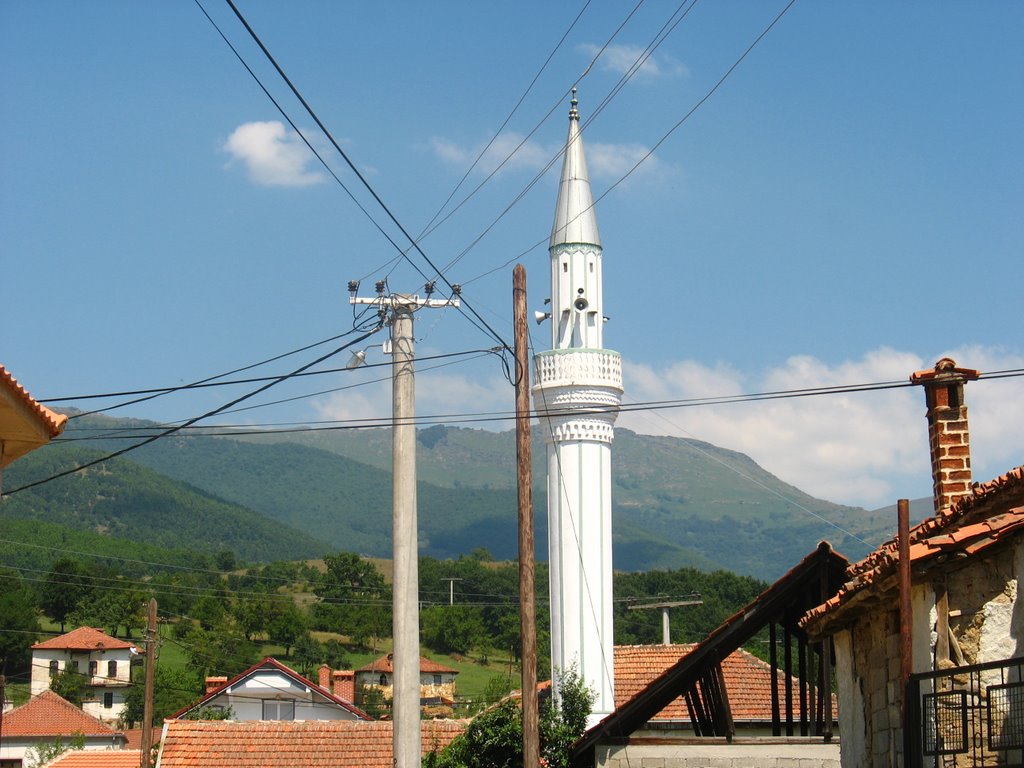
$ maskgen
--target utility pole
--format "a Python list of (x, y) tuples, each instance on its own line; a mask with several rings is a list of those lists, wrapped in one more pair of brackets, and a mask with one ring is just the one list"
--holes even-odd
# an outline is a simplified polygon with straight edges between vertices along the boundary
[(649, 604), (628, 606), (628, 610), (656, 609), (658, 608), (662, 609), (663, 638), (662, 645), (670, 645), (670, 630), (668, 609), (670, 608), (704, 604), (697, 594), (697, 599), (681, 601), (664, 602)]
[(461, 581), (464, 579), (460, 578), (449, 577), (441, 579), (443, 581), (448, 581), (450, 586), (450, 608), (454, 603), (454, 583), (457, 581)]
[(376, 282), (376, 298), (357, 297), (358, 282), (349, 282), (350, 304), (376, 305), (382, 319), (387, 318), (391, 328), (392, 375), (393, 499), (393, 756), (395, 768), (419, 768), (421, 761), (419, 662), (418, 549), (416, 486), (415, 395), (413, 313), (419, 309), (458, 306), (459, 286), (453, 286), (454, 294), (450, 299), (433, 299), (434, 285), (431, 281), (425, 285), (426, 298), (403, 294), (385, 294), (385, 281)]
[(146, 634), (146, 644), (144, 702), (140, 768), (149, 768), (153, 741), (152, 736), (155, 660), (157, 645), (157, 602), (155, 598), (151, 598), (148, 603), (148, 618)]
[(539, 764), (539, 725), (536, 663), (537, 659), (535, 609), (535, 578), (532, 488), (532, 464), (529, 363), (527, 337), (526, 271), (522, 264), (516, 264), (513, 274), (513, 293), (516, 412), (517, 480), (521, 647), (521, 661), (523, 729), (523, 768), (536, 768)]

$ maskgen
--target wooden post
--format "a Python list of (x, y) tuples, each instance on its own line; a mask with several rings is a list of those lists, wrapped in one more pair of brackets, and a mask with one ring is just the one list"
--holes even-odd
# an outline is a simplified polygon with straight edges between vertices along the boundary
[(909, 534), (909, 500), (901, 498), (898, 502), (899, 596), (900, 600), (900, 667), (901, 725), (905, 730), (906, 722), (908, 685), (913, 664), (912, 647), (912, 623), (911, 578)]
[(525, 768), (536, 768), (540, 762), (537, 680), (537, 658), (535, 612), (534, 540), (532, 490), (532, 464), (526, 278), (525, 268), (517, 263), (513, 273), (513, 291), (516, 404), (517, 485), (520, 600), (522, 705), (523, 725), (523, 764)]
[(146, 634), (146, 643), (144, 705), (141, 746), (141, 757), (140, 764), (141, 768), (149, 768), (152, 748), (152, 729), (154, 685), (155, 660), (157, 645), (157, 601), (152, 597), (148, 604), (148, 620)]

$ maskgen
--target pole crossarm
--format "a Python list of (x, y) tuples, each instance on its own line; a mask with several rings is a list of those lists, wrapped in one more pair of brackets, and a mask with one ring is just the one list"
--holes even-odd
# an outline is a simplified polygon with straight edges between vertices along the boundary
[(691, 600), (667, 602), (627, 606), (627, 610), (655, 609), (660, 608), (667, 608), (697, 605), (702, 605), (703, 601), (699, 599)]

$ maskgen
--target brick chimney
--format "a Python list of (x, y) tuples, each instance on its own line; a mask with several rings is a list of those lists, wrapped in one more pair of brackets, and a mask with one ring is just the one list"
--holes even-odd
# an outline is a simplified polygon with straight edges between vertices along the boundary
[(205, 678), (205, 690), (204, 695), (210, 693), (226, 684), (229, 679), (225, 676), (210, 676)]
[(972, 478), (971, 469), (969, 431), (966, 406), (964, 402), (964, 382), (979, 379), (979, 372), (971, 369), (958, 368), (951, 358), (941, 358), (932, 370), (914, 372), (910, 379), (912, 383), (922, 385), (925, 389), (933, 481), (934, 507), (937, 514), (948, 507), (957, 499), (969, 493)]
[(331, 677), (331, 669), (329, 665), (325, 664), (321, 664), (318, 668), (318, 683), (320, 687), (330, 691)]
[(353, 670), (337, 670), (332, 673), (333, 683), (332, 691), (334, 695), (349, 702), (354, 702), (355, 694), (355, 682), (354, 678), (355, 674)]

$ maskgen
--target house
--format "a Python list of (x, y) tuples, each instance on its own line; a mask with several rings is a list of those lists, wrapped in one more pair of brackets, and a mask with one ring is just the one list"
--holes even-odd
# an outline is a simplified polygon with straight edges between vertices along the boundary
[(231, 679), (220, 677), (207, 678), (207, 690), (198, 702), (175, 713), (174, 718), (188, 717), (209, 710), (230, 711), (230, 720), (245, 721), (315, 720), (323, 721), (344, 720), (371, 720), (369, 716), (348, 700), (330, 691), (328, 676), (323, 673), (331, 671), (326, 666), (322, 667), (321, 684), (314, 683), (273, 658), (267, 657)]
[[(904, 765), (910, 768), (939, 764), (965, 766), (1024, 764), (1024, 595), (1024, 467), (1018, 467), (984, 484), (971, 483), (968, 421), (962, 386), (979, 375), (944, 358), (930, 371), (916, 372), (910, 380), (925, 386), (936, 514), (907, 530), (910, 608), (901, 633), (899, 537), (894, 537), (847, 570), (841, 590), (803, 617), (801, 624), (814, 638), (832, 638), (835, 649), (843, 767)], [(905, 689), (902, 667), (909, 666)], [(909, 654), (900, 653), (905, 638)]]
[(2, 490), (2, 480), (3, 468), (19, 457), (47, 443), (62, 432), (69, 417), (50, 410), (33, 399), (4, 366), (0, 364), (0, 490)]
[(67, 669), (86, 676), (86, 689), (82, 708), (88, 714), (108, 722), (115, 722), (124, 710), (126, 692), (131, 683), (131, 666), (141, 662), (142, 651), (130, 642), (115, 638), (98, 629), (87, 627), (80, 627), (70, 632), (33, 645), (32, 656), (31, 695), (36, 696), (49, 689), (51, 679)]
[[(830, 642), (811, 642), (797, 622), (811, 608), (825, 601), (839, 590), (848, 562), (825, 542), (751, 602), (646, 683), (635, 668), (646, 661), (638, 651), (624, 651), (622, 671), (617, 663), (616, 689), (624, 685), (621, 701), (617, 690), (615, 710), (591, 728), (574, 744), (569, 758), (573, 768), (625, 768), (636, 765), (671, 765), (683, 768), (712, 765), (775, 768), (792, 765), (839, 768), (839, 749), (833, 738), (835, 716), (832, 692), (832, 651)], [(760, 634), (768, 634), (767, 669), (736, 653), (742, 645)], [(755, 686), (761, 688), (760, 705), (752, 709), (749, 696)], [(757, 674), (749, 683), (736, 671), (744, 668)], [(767, 677), (768, 707), (764, 708), (762, 685)], [(688, 733), (678, 726), (686, 723)]]
[[(421, 705), (427, 706), (441, 704), (450, 707), (455, 699), (456, 676), (458, 671), (421, 656), (419, 660)], [(388, 654), (355, 671), (356, 701), (362, 703), (366, 692), (372, 690), (380, 691), (386, 701), (393, 699), (393, 676), (394, 672), (392, 654)]]
[[(98, 719), (87, 714), (52, 691), (44, 690), (41, 694), (33, 696), (27, 703), (4, 714), (2, 718), (2, 740), (0, 744), (0, 768), (19, 768), (28, 764), (26, 752), (38, 746), (50, 744), (60, 737), (66, 744), (80, 736), (84, 741), (82, 748), (87, 751), (123, 750), (126, 740), (124, 734)], [(139, 754), (136, 752), (136, 766)]]
[[(340, 720), (328, 721), (210, 721), (166, 720), (164, 726), (156, 768), (393, 768), (393, 723), (389, 721)], [(423, 755), (442, 750), (465, 728), (465, 722), (446, 720), (426, 720), (421, 723), (421, 740)]]

